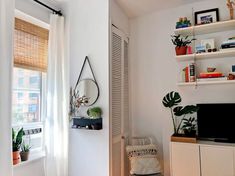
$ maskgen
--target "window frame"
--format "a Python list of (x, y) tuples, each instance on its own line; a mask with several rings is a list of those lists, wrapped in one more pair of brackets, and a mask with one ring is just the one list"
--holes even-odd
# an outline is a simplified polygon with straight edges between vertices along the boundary
[[(46, 92), (46, 73), (41, 71), (40, 70), (41, 76), (41, 80), (40, 93), (40, 122), (27, 123), (21, 124), (12, 124), (12, 128), (17, 129), (18, 129), (23, 126), (24, 130), (28, 130), (40, 128), (42, 129), (40, 133), (35, 134), (31, 135), (27, 135), (31, 138), (29, 139), (40, 138), (41, 138), (41, 147), (37, 148), (31, 149), (31, 153), (36, 154), (34, 153), (38, 153), (45, 152), (45, 139), (44, 141), (45, 135), (44, 130), (46, 114), (46, 101), (47, 97)], [(50, 29), (50, 25), (49, 24), (42, 21), (25, 13), (20, 11), (20, 10), (15, 9), (15, 18), (18, 18), (33, 24), (39, 26), (48, 30)], [(12, 91), (12, 96), (13, 94), (13, 89)], [(18, 68), (15, 66), (14, 66), (14, 67)], [(26, 68), (21, 68), (24, 69)], [(27, 69), (30, 70), (32, 69)]]

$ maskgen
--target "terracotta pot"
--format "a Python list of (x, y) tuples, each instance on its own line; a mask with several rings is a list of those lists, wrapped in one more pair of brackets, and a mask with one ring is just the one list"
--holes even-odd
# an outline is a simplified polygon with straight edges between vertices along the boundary
[(20, 151), (16, 151), (14, 152), (13, 153), (13, 165), (19, 164), (21, 161), (20, 155)]
[(20, 152), (21, 161), (27, 161), (29, 157), (29, 152)]
[(175, 47), (176, 55), (186, 55), (187, 51), (187, 46), (183, 46), (179, 47)]

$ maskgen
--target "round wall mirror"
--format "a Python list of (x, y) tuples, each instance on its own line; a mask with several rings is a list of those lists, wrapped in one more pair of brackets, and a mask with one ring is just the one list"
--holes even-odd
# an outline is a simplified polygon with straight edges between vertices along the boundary
[(94, 104), (97, 100), (99, 96), (99, 89), (97, 84), (94, 80), (90, 79), (84, 79), (80, 81), (79, 82), (75, 90), (75, 91), (79, 97), (83, 97), (87, 98), (88, 102), (82, 105), (86, 106), (90, 106)]

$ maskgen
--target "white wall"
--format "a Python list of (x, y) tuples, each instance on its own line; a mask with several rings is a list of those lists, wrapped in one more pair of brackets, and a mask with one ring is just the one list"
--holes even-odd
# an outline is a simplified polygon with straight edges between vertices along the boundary
[(129, 35), (129, 20), (128, 18), (123, 11), (115, 1), (116, 0), (110, 0), (110, 9), (111, 23), (113, 24), (121, 30), (124, 34)]
[[(132, 113), (133, 131), (135, 135), (149, 135), (155, 137), (161, 149), (160, 154), (161, 159), (164, 159), (164, 166), (165, 176), (169, 176), (169, 144), (170, 136), (173, 132), (172, 122), (170, 117), (170, 113), (168, 109), (163, 107), (162, 102), (162, 98), (170, 91), (174, 90), (179, 92), (182, 98), (183, 104), (190, 104), (210, 102), (235, 102), (234, 85), (207, 85), (195, 87), (177, 87), (176, 85), (180, 72), (181, 63), (178, 63), (174, 57), (175, 55), (174, 47), (170, 40), (170, 36), (173, 32), (176, 22), (180, 16), (185, 16), (190, 17), (192, 13), (191, 10), (193, 6), (195, 11), (197, 11), (219, 7), (221, 20), (225, 20), (229, 18), (228, 10), (224, 1), (218, 0), (208, 0), (200, 2), (195, 2), (195, 3), (161, 11), (150, 14), (131, 20), (130, 29), (130, 47), (132, 88)], [(235, 64), (234, 58), (227, 58), (223, 59), (214, 59), (206, 61), (196, 62), (201, 66), (205, 64), (204, 69), (208, 66), (214, 66), (224, 71), (229, 71), (232, 64)], [(198, 41), (202, 38), (216, 38), (217, 41), (225, 40), (228, 36), (235, 36), (234, 31), (229, 35), (226, 33), (220, 33), (202, 36), (198, 37)]]
[[(79, 175), (84, 176), (109, 176), (109, 40), (109, 0), (103, 0), (96, 1), (92, 0), (70, 0), (66, 14), (69, 23), (70, 43), (69, 49), (70, 61), (70, 85), (74, 88), (76, 81), (77, 81), (82, 64), (86, 56), (90, 57), (90, 61), (100, 89), (100, 96), (95, 106), (100, 106), (103, 111), (103, 129), (98, 131), (75, 129), (70, 129), (69, 158), (69, 176), (75, 176)], [(86, 107), (81, 109), (85, 111)]]
[(23, 12), (40, 20), (44, 22), (49, 23), (49, 17), (51, 12), (47, 9), (41, 6), (35, 2), (31, 0), (15, 0), (15, 8)]
[(44, 174), (44, 159), (37, 159), (39, 160), (35, 160), (29, 163), (20, 165), (18, 166), (14, 166), (14, 176), (43, 176)]

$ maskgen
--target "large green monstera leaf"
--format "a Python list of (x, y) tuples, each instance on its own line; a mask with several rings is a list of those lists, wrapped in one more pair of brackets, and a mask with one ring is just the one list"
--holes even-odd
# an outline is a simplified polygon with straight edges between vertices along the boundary
[(184, 107), (180, 106), (174, 108), (173, 111), (175, 116), (180, 116), (188, 114), (192, 114), (198, 111), (198, 107), (193, 105), (188, 105)]
[(181, 98), (178, 92), (175, 92), (173, 91), (169, 93), (163, 98), (162, 102), (165, 107), (167, 107), (171, 108), (176, 105), (177, 105), (181, 102)]

